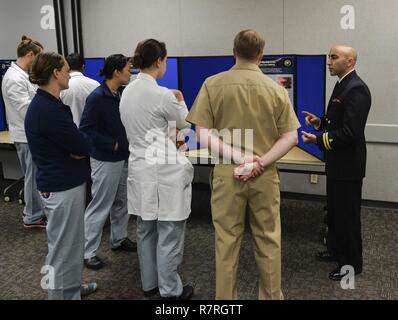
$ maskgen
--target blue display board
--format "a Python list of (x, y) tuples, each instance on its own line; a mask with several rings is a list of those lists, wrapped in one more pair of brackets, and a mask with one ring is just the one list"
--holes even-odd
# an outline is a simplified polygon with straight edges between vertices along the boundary
[[(234, 64), (234, 58), (231, 56), (217, 56), (213, 57), (184, 57), (180, 58), (180, 89), (184, 95), (185, 101), (189, 109), (191, 108), (200, 89), (206, 79), (207, 78), (218, 73), (229, 70)], [(192, 133), (186, 138), (186, 143), (189, 149), (199, 149), (202, 147), (196, 141), (196, 136)], [(194, 125), (192, 129), (196, 129)]]
[[(315, 131), (311, 128), (306, 126), (304, 117), (302, 111), (308, 111), (322, 117), (325, 112), (325, 99), (326, 55), (266, 55), (263, 62), (260, 66), (262, 71), (286, 88), (302, 127), (298, 130), (299, 134), (299, 141), (298, 146), (303, 150), (324, 161), (324, 153), (315, 144), (303, 144), (301, 137), (301, 130), (311, 132)], [(178, 89), (182, 91), (187, 105), (190, 110), (198, 93), (204, 81), (209, 77), (218, 73), (229, 70), (234, 64), (234, 58), (231, 56), (215, 56), (213, 57), (170, 57), (167, 61), (167, 70), (164, 78), (157, 80), (159, 85), (172, 89)], [(87, 76), (100, 82), (105, 79), (99, 76), (99, 72), (103, 67), (105, 60), (104, 58), (87, 58), (85, 72)], [(133, 77), (140, 71), (137, 69), (132, 69), (132, 73)], [(194, 141), (189, 144), (190, 149), (194, 149)], [(191, 137), (188, 139), (192, 140), (195, 138)]]
[(166, 72), (163, 78), (161, 79), (157, 79), (158, 84), (161, 86), (171, 89), (179, 89), (179, 83), (178, 79), (179, 77), (178, 62), (178, 58), (169, 57), (168, 59), (167, 57), (167, 67)]
[(105, 79), (106, 78), (99, 75), (100, 71), (103, 67), (105, 62), (105, 58), (86, 58), (85, 61), (85, 70), (84, 74), (88, 77), (102, 83)]
[(311, 127), (307, 127), (305, 123), (305, 117), (301, 111), (307, 111), (322, 117), (325, 111), (325, 99), (326, 55), (274, 55), (270, 56), (266, 55), (260, 65), (260, 69), (274, 80), (285, 87), (288, 92), (296, 113), (302, 127), (298, 130), (299, 138), (298, 147), (319, 159), (324, 161), (324, 152), (319, 149), (319, 147), (313, 144), (305, 144), (301, 138), (301, 130), (312, 132), (316, 131)]
[[(7, 126), (5, 110), (4, 102), (2, 96), (1, 89), (0, 92), (0, 131), (4, 131), (7, 130)], [(15, 62), (15, 60), (0, 60), (0, 89), (3, 77), (6, 72), (11, 64), (11, 62)]]
[(215, 57), (184, 57), (180, 58), (180, 72), (181, 78), (180, 89), (183, 93), (188, 109), (190, 109), (205, 79), (218, 73), (229, 70), (234, 64), (234, 58), (231, 56), (217, 56)]
[(302, 127), (298, 130), (299, 134), (299, 141), (298, 146), (324, 162), (324, 153), (316, 144), (304, 144), (301, 138), (301, 130), (319, 135), (319, 133), (315, 133), (315, 130), (305, 124), (305, 117), (302, 113), (302, 111), (307, 111), (321, 117), (325, 114), (325, 104), (326, 59), (326, 55), (303, 56), (297, 55), (297, 103), (296, 107), (297, 115)]
[(6, 131), (7, 129), (6, 117), (5, 112), (5, 108), (3, 99), (1, 95), (0, 96), (0, 131)]

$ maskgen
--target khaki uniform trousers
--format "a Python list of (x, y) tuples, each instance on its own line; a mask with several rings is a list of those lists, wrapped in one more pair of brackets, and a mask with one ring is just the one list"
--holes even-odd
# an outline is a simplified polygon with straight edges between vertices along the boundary
[(279, 177), (275, 166), (270, 167), (260, 176), (244, 183), (233, 178), (233, 165), (217, 165), (214, 170), (212, 184), (212, 192), (211, 203), (213, 224), (215, 228), (216, 268), (216, 300), (227, 300), (238, 299), (237, 292), (237, 273), (242, 239), (244, 233), (246, 209), (248, 209), (253, 243), (254, 254), (259, 275), (259, 290), (258, 299), (262, 300), (269, 299), (283, 299), (281, 288), (281, 240), (280, 217), (280, 200)]

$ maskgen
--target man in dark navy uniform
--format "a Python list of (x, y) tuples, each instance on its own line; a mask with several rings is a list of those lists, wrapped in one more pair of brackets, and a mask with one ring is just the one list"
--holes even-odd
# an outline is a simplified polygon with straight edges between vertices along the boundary
[(360, 216), (362, 189), (362, 184), (366, 169), (366, 144), (364, 132), (367, 119), (371, 104), (371, 95), (367, 86), (357, 74), (354, 68), (357, 60), (357, 54), (355, 49), (349, 46), (337, 45), (330, 50), (327, 63), (331, 76), (339, 76), (329, 102), (326, 116), (320, 118), (308, 112), (304, 111), (306, 123), (315, 127), (316, 131), (323, 131), (319, 136), (302, 131), (303, 142), (316, 144), (325, 151), (326, 161), (328, 222), (327, 251), (317, 252), (316, 259), (323, 261), (335, 261), (339, 264), (329, 275), (330, 280), (340, 280), (349, 272), (347, 266), (352, 266), (356, 274), (362, 273), (362, 249), (361, 222)]

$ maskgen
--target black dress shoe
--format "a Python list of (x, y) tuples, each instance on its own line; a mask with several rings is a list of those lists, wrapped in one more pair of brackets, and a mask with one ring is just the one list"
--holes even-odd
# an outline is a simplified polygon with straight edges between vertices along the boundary
[(131, 252), (136, 252), (137, 250), (137, 246), (136, 242), (131, 241), (129, 238), (125, 238), (120, 244), (118, 247), (114, 248), (111, 249), (114, 251), (119, 251), (119, 250)]
[(181, 295), (176, 297), (161, 297), (162, 300), (188, 300), (192, 298), (194, 292), (194, 288), (192, 286), (188, 285), (187, 285), (183, 287), (183, 291)]
[(341, 273), (340, 268), (340, 267), (337, 268), (333, 270), (333, 271), (329, 273), (329, 279), (335, 281), (339, 281), (345, 276), (348, 274), (348, 271), (344, 273)]
[[(345, 273), (341, 273), (341, 268), (343, 267), (337, 267), (337, 268), (333, 270), (333, 271), (329, 273), (329, 279), (335, 281), (339, 281), (349, 273), (348, 269)], [(357, 275), (361, 273), (362, 272), (362, 268), (356, 268), (355, 271), (355, 275)]]
[(315, 256), (317, 261), (327, 261), (325, 262), (333, 261), (337, 261), (337, 258), (333, 255), (327, 251), (318, 251)]
[(95, 256), (88, 259), (84, 259), (84, 263), (87, 268), (96, 270), (101, 269), (104, 265), (103, 261), (99, 258), (96, 256)]
[(157, 286), (156, 288), (149, 290), (145, 291), (144, 289), (143, 292), (143, 293), (146, 298), (149, 298), (154, 296), (158, 294), (159, 293), (159, 289)]

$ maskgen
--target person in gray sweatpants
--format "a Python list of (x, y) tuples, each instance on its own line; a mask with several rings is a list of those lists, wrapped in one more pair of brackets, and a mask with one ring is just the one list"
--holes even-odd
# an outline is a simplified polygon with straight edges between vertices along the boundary
[(137, 240), (139, 244), (138, 251), (142, 282), (144, 286), (143, 289), (145, 293), (150, 292), (155, 288), (159, 288), (160, 295), (165, 297), (176, 296), (180, 295), (183, 291), (183, 284), (180, 276), (178, 272), (178, 268), (182, 261), (183, 257), (186, 221), (165, 221), (153, 220), (145, 221), (139, 216), (137, 219)]
[(122, 97), (120, 107), (122, 122), (125, 126), (130, 146), (129, 168), (127, 184), (128, 188), (128, 212), (137, 216), (137, 242), (143, 295), (148, 298), (154, 298), (159, 296), (163, 299), (180, 300), (191, 299), (194, 293), (193, 286), (183, 284), (178, 268), (182, 263), (186, 221), (191, 213), (192, 183), (194, 171), (192, 164), (177, 147), (175, 137), (177, 129), (182, 131), (191, 125), (185, 121), (188, 111), (181, 92), (177, 90), (173, 91), (158, 85), (156, 81), (165, 75), (167, 62), (167, 52), (165, 44), (154, 39), (146, 39), (138, 44), (134, 53), (133, 65), (141, 70), (136, 79), (127, 86)]
[(104, 264), (96, 253), (100, 245), (103, 227), (109, 215), (111, 223), (111, 232), (110, 245), (113, 250), (136, 251), (136, 243), (131, 241), (127, 236), (127, 231), (129, 216), (127, 212), (127, 166), (126, 162), (129, 156), (128, 144), (125, 130), (121, 122), (119, 109), (121, 86), (128, 84), (130, 77), (130, 63), (128, 58), (118, 53), (107, 58), (101, 74), (107, 79), (87, 97), (79, 128), (92, 139), (93, 147), (90, 157), (92, 185), (92, 199), (85, 212), (85, 245), (84, 262), (87, 268), (100, 269)]
[(127, 228), (129, 217), (127, 213), (127, 192), (126, 188), (127, 176), (127, 166), (126, 161), (110, 162), (101, 161), (91, 158), (90, 162), (91, 166), (92, 188), (92, 193), (93, 197), (86, 210), (85, 215), (85, 235), (86, 239), (84, 259), (89, 259), (95, 256), (100, 245), (102, 232), (104, 224), (108, 216), (110, 216), (111, 224), (110, 246), (114, 249), (118, 248), (127, 237)]
[(89, 294), (95, 291), (97, 287), (97, 283), (82, 284), (84, 245), (84, 224), (85, 188), (90, 171), (88, 157), (91, 150), (91, 141), (85, 134), (79, 131), (73, 122), (71, 109), (58, 98), (61, 90), (68, 88), (69, 77), (69, 67), (63, 56), (53, 52), (39, 53), (33, 64), (30, 81), (40, 86), (27, 111), (25, 121), (25, 127), (27, 139), (32, 158), (37, 167), (37, 173), (36, 177), (37, 187), (43, 201), (45, 214), (48, 221), (46, 229), (47, 234), (48, 253), (45, 262), (45, 266), (40, 270), (44, 275), (41, 282), (42, 288), (48, 291), (48, 300), (80, 300), (81, 296)]
[(24, 200), (25, 204), (23, 217), (24, 227), (28, 229), (31, 228), (42, 227), (46, 228), (46, 222), (44, 218), (43, 207), (42, 199), (37, 191), (37, 187), (35, 178), (37, 173), (37, 169), (35, 164), (33, 163), (31, 154), (27, 143), (19, 143), (15, 142), (14, 144), (16, 148), (17, 154), (20, 161), (21, 168), (24, 175)]
[[(83, 268), (81, 267), (83, 258), (84, 244), (84, 222), (85, 190), (86, 184), (84, 183), (75, 188), (42, 196), (45, 205), (44, 210), (48, 220), (48, 225), (47, 238), (49, 249), (45, 262), (49, 275), (53, 272), (54, 276), (53, 282), (49, 281), (48, 296), (50, 300), (79, 300), (81, 287)], [(70, 270), (75, 270), (72, 272), (67, 272)]]

